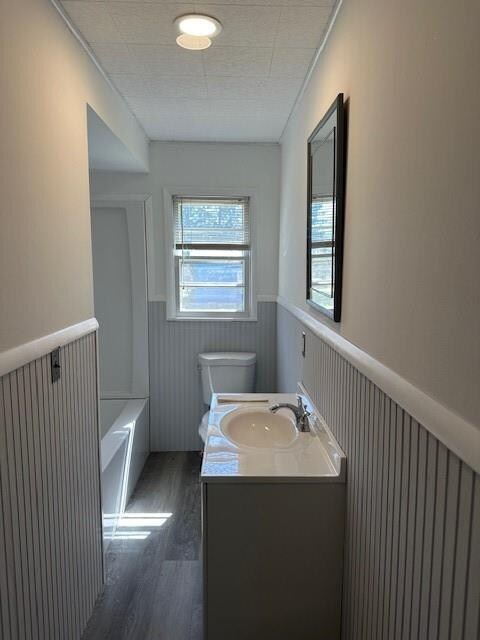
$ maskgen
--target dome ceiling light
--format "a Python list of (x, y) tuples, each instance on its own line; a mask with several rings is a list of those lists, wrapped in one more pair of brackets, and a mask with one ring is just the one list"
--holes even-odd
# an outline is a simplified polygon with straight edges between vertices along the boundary
[(211, 39), (217, 36), (222, 29), (221, 23), (213, 17), (201, 14), (186, 14), (176, 18), (174, 22), (179, 34), (176, 40), (178, 45), (184, 48), (192, 50), (200, 50), (208, 48), (212, 43)]

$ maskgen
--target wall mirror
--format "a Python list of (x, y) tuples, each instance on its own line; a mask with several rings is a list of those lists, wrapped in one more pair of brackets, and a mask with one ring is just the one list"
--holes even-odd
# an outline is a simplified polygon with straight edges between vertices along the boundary
[(341, 301), (344, 217), (345, 149), (345, 120), (343, 94), (339, 94), (334, 102), (308, 139), (307, 244), (307, 302), (339, 323), (341, 315)]

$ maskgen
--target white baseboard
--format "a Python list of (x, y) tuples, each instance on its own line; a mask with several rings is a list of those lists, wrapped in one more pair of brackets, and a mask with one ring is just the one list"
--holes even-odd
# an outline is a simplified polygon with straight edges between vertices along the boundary
[(393, 371), (331, 329), (323, 323), (282, 297), (278, 297), (278, 302), (323, 341), (339, 353), (439, 440), (475, 471), (480, 474), (480, 429), (416, 387)]
[(84, 321), (47, 335), (6, 351), (0, 353), (0, 377), (1, 377), (31, 362), (48, 354), (56, 348), (61, 347), (82, 337), (97, 330), (98, 328), (98, 322), (94, 317)]

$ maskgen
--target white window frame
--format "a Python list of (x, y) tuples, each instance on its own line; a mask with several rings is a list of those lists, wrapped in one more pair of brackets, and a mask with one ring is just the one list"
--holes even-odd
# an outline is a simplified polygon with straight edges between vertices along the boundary
[[(255, 278), (256, 255), (256, 213), (258, 200), (256, 190), (252, 188), (230, 188), (176, 187), (163, 188), (165, 235), (167, 310), (167, 320), (172, 321), (257, 321), (256, 276)], [(243, 314), (223, 312), (180, 313), (177, 308), (177, 294), (174, 253), (175, 239), (175, 232), (173, 202), (174, 196), (196, 198), (213, 197), (224, 198), (249, 197), (250, 251), (250, 256), (246, 263), (247, 269), (247, 296), (246, 300), (247, 312)]]

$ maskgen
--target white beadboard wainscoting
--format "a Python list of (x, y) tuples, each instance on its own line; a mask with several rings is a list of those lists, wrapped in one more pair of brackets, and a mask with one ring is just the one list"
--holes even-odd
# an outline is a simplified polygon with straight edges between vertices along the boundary
[(102, 533), (99, 475), (99, 442), (97, 404), (97, 364), (96, 323), (88, 321), (81, 330), (73, 330), (73, 342), (43, 339), (35, 354), (41, 353), (60, 344), (61, 379), (51, 383), (50, 356), (44, 355), (0, 377), (0, 619), (0, 637), (10, 640), (33, 640), (38, 638), (65, 640), (79, 639), (88, 620), (103, 582)]
[[(480, 625), (480, 475), (453, 453), (351, 363), (279, 303), (277, 311), (278, 391), (291, 391), (300, 379), (346, 453), (348, 462), (347, 507), (342, 637), (346, 640), (398, 639), (413, 640), (479, 640)], [(300, 357), (302, 331), (306, 332), (306, 359)]]
[(166, 302), (149, 302), (149, 323), (151, 438), (151, 449), (155, 451), (198, 450), (202, 446), (198, 434), (198, 426), (206, 408), (203, 403), (198, 358), (198, 353), (213, 351), (248, 351), (257, 353), (256, 376), (256, 390), (260, 392), (274, 391), (276, 382), (276, 302), (258, 302), (257, 321), (166, 321)]

